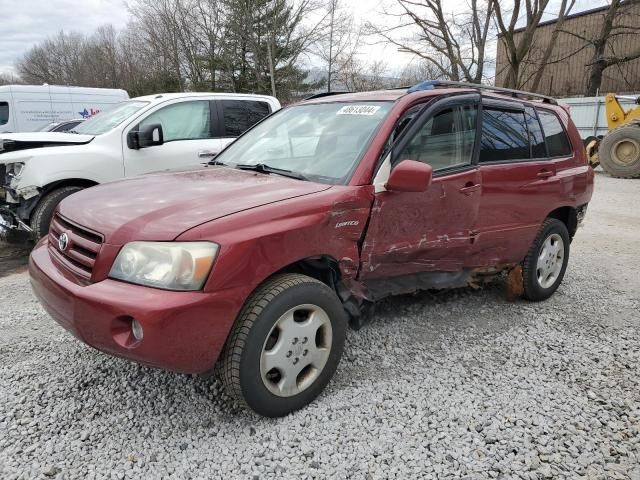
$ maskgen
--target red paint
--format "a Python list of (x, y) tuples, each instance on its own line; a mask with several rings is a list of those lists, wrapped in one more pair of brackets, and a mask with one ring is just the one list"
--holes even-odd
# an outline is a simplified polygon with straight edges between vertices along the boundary
[(422, 192), (426, 190), (430, 184), (432, 179), (432, 167), (427, 164), (411, 160), (404, 160), (394, 167), (390, 174), (389, 178), (386, 184), (386, 190), (400, 192)]
[[(203, 373), (214, 366), (238, 312), (252, 291), (269, 276), (300, 260), (324, 256), (336, 260), (343, 282), (357, 299), (366, 296), (367, 281), (415, 273), (487, 268), (521, 262), (545, 216), (559, 207), (576, 207), (589, 202), (593, 189), (593, 172), (587, 165), (579, 134), (563, 108), (545, 105), (560, 115), (575, 151), (571, 157), (551, 160), (477, 166), (466, 171), (433, 177), (430, 165), (400, 162), (387, 181), (388, 191), (375, 193), (372, 182), (384, 145), (401, 115), (412, 106), (432, 100), (435, 96), (472, 92), (467, 89), (438, 89), (408, 94), (398, 90), (339, 96), (339, 101), (389, 100), (396, 102), (363, 155), (348, 185), (333, 186), (220, 167), (145, 176), (88, 189), (72, 196), (58, 206), (62, 218), (104, 238), (90, 272), (84, 277), (75, 274), (45, 238), (31, 254), (30, 271), (33, 287), (42, 304), (59, 323), (83, 341), (105, 352), (157, 367), (192, 373)], [(133, 240), (184, 241), (205, 239), (217, 242), (221, 247), (209, 278), (201, 292), (172, 292), (132, 285), (106, 278), (120, 247)], [(133, 317), (144, 326), (144, 339), (138, 343), (127, 334), (127, 326)], [(326, 96), (311, 103), (338, 101)]]

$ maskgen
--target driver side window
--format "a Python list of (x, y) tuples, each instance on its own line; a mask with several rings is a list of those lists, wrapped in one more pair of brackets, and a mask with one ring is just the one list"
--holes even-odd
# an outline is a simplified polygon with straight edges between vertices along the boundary
[(188, 140), (212, 138), (210, 126), (210, 103), (207, 99), (200, 101), (191, 101), (173, 104), (162, 108), (141, 121), (137, 129), (153, 124), (160, 124), (163, 130), (164, 142), (179, 140)]
[(397, 158), (401, 160), (408, 159), (430, 164), (434, 171), (442, 170), (471, 164), (476, 132), (477, 105), (461, 105), (444, 109), (433, 116), (419, 129), (415, 135), (399, 154)]

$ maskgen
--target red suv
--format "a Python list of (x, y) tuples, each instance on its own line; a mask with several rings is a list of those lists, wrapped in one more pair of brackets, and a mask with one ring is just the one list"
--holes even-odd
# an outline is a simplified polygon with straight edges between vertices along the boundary
[(428, 81), (408, 89), (318, 96), (276, 112), (243, 135), (206, 167), (191, 171), (159, 173), (98, 186), (72, 195), (60, 203), (48, 234), (31, 253), (30, 272), (34, 292), (52, 317), (81, 340), (107, 353), (152, 366), (182, 372), (204, 374), (218, 367), (229, 392), (261, 415), (282, 416), (311, 402), (325, 388), (340, 361), (348, 322), (358, 328), (372, 303), (388, 295), (473, 285), (506, 271), (521, 277), (525, 299), (543, 301), (557, 289), (565, 274), (571, 241), (585, 213), (593, 188), (593, 172), (587, 163), (581, 139), (567, 113), (550, 98), (492, 88)]

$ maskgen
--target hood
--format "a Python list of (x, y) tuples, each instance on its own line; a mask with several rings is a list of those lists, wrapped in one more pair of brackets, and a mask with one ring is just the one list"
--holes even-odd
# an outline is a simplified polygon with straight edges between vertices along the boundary
[(28, 133), (4, 133), (0, 134), (0, 154), (13, 151), (35, 148), (70, 145), (86, 144), (93, 140), (94, 136), (59, 132), (30, 132)]
[(328, 185), (292, 179), (273, 174), (265, 174), (222, 167), (203, 167), (197, 170), (146, 175), (93, 187), (74, 194), (60, 203), (59, 210), (61, 215), (79, 225), (102, 234), (106, 243), (119, 244), (136, 240), (173, 240), (185, 231), (204, 223), (248, 209), (329, 189)]

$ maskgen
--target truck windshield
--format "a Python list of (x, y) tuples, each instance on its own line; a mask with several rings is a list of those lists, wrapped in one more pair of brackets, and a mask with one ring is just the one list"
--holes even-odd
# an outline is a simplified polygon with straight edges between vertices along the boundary
[(305, 178), (323, 183), (336, 184), (345, 184), (381, 122), (393, 105), (393, 102), (362, 102), (358, 103), (334, 102), (330, 103), (300, 105), (287, 108), (268, 118), (230, 145), (216, 160), (231, 166), (239, 165), (243, 167), (260, 164), (275, 169), (282, 169), (300, 174)]
[(138, 101), (128, 101), (119, 104), (112, 109), (98, 114), (77, 126), (73, 131), (75, 133), (89, 135), (100, 135), (109, 131), (120, 124), (136, 112), (146, 106), (150, 102)]

